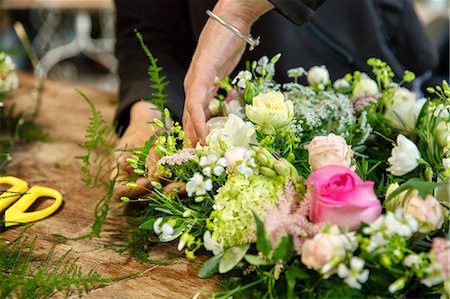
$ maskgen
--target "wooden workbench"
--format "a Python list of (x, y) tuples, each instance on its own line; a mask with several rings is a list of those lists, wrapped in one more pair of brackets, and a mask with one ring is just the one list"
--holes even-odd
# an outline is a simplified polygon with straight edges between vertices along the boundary
[[(84, 140), (84, 131), (87, 126), (91, 114), (88, 105), (74, 89), (78, 88), (90, 98), (108, 121), (112, 120), (115, 108), (112, 102), (114, 95), (107, 94), (85, 87), (59, 82), (45, 81), (41, 109), (36, 122), (50, 135), (51, 142), (38, 142), (17, 146), (13, 153), (13, 159), (6, 169), (6, 173), (26, 180), (31, 185), (42, 185), (57, 189), (62, 193), (65, 205), (58, 213), (35, 224), (28, 233), (38, 236), (37, 245), (38, 252), (43, 253), (49, 250), (55, 238), (53, 234), (59, 234), (72, 237), (89, 232), (94, 217), (93, 213), (95, 205), (105, 192), (103, 188), (89, 188), (81, 181), (80, 162), (74, 157), (83, 153), (79, 146)], [(143, 271), (148, 271), (137, 278), (130, 280), (117, 282), (90, 292), (87, 298), (191, 298), (200, 291), (204, 298), (215, 288), (217, 280), (203, 280), (197, 277), (200, 262), (204, 257), (192, 262), (185, 259), (183, 253), (178, 252), (175, 244), (159, 244), (150, 251), (149, 258), (159, 260), (167, 260), (178, 258), (175, 263), (169, 266), (156, 266), (148, 264), (140, 264), (125, 254), (121, 255), (114, 251), (118, 243), (114, 235), (123, 234), (129, 229), (119, 203), (112, 203), (111, 209), (100, 238), (75, 241), (66, 240), (55, 249), (57, 257), (72, 248), (71, 257), (78, 257), (86, 272), (90, 269), (97, 270), (103, 277), (117, 277)], [(20, 75), (20, 89), (13, 95), (13, 99), (20, 107), (29, 101), (34, 78), (28, 75)], [(14, 227), (1, 234), (11, 241), (21, 231), (22, 227)]]

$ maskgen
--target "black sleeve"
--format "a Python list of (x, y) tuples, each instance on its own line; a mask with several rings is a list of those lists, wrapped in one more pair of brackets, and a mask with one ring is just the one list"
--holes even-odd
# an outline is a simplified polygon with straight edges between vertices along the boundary
[(269, 0), (275, 7), (277, 11), (281, 13), (291, 21), (297, 25), (301, 25), (310, 19), (314, 13), (315, 10), (323, 4), (327, 0)]
[(151, 94), (150, 83), (148, 73), (149, 60), (140, 46), (139, 41), (134, 31), (135, 29), (143, 35), (144, 40), (150, 51), (158, 60), (158, 66), (164, 67), (162, 72), (171, 83), (165, 88), (170, 100), (167, 106), (176, 117), (180, 118), (183, 110), (184, 97), (183, 86), (183, 79), (187, 70), (194, 48), (194, 43), (190, 26), (185, 24), (189, 24), (189, 16), (187, 12), (185, 1), (159, 0), (144, 1), (140, 0), (116, 0), (116, 40), (115, 53), (118, 60), (118, 75), (120, 80), (119, 95), (119, 104), (115, 118), (119, 127), (125, 128), (129, 122), (129, 112), (132, 104), (141, 99), (149, 99)]

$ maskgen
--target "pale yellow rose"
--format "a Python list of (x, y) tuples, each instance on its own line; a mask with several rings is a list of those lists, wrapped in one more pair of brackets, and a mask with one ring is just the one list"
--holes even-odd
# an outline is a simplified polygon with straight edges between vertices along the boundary
[(320, 233), (315, 235), (313, 239), (309, 239), (305, 241), (302, 247), (301, 258), (302, 263), (309, 269), (313, 269), (318, 271), (322, 269), (324, 265), (331, 261), (336, 255), (341, 257), (345, 256), (345, 245), (343, 242), (341, 237), (337, 235), (333, 235), (329, 234)]
[(258, 125), (258, 130), (265, 134), (274, 134), (276, 130), (286, 127), (289, 124), (293, 117), (293, 103), (289, 100), (285, 101), (285, 97), (281, 92), (275, 91), (271, 91), (257, 96), (253, 98), (252, 105), (246, 105), (245, 110), (248, 117), (251, 121)]
[(419, 223), (419, 231), (423, 233), (427, 233), (437, 229), (441, 228), (444, 222), (447, 212), (442, 206), (437, 199), (430, 195), (427, 196), (425, 200), (419, 195), (416, 195), (408, 200), (405, 204), (405, 212), (409, 214), (415, 218)]
[(349, 167), (351, 166), (351, 159), (353, 155), (353, 151), (351, 149), (347, 144), (344, 138), (333, 134), (329, 134), (328, 136), (317, 136), (305, 147), (308, 151), (309, 155), (309, 162), (312, 172), (324, 166), (333, 165), (343, 165)]

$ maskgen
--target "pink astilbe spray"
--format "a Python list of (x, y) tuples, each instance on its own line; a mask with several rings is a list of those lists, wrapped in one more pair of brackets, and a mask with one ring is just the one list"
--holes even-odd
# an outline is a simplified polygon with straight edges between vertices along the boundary
[(186, 148), (175, 154), (163, 157), (158, 161), (158, 165), (180, 165), (188, 161), (193, 158), (196, 154), (196, 150), (192, 148)]
[(440, 265), (443, 273), (446, 278), (450, 277), (450, 241), (442, 238), (433, 238), (432, 243), (432, 251), (435, 255), (435, 262)]
[(288, 235), (292, 235), (296, 252), (300, 254), (302, 245), (305, 240), (313, 237), (320, 230), (320, 225), (312, 223), (308, 220), (309, 204), (309, 197), (306, 195), (298, 205), (297, 200), (298, 195), (295, 191), (294, 187), (291, 182), (287, 181), (286, 180), (284, 193), (278, 198), (278, 206), (268, 210), (264, 222), (265, 231), (269, 234), (272, 245), (275, 248), (284, 236)]

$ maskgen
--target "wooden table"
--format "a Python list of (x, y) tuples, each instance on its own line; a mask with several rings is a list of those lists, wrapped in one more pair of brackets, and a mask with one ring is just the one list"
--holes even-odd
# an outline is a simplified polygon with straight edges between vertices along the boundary
[[(28, 233), (38, 236), (37, 247), (39, 253), (47, 252), (55, 239), (53, 233), (71, 237), (88, 232), (93, 221), (94, 206), (104, 194), (105, 190), (101, 188), (89, 188), (81, 181), (80, 162), (74, 157), (83, 153), (79, 146), (84, 140), (84, 131), (88, 124), (91, 110), (74, 88), (82, 90), (94, 103), (108, 121), (112, 120), (115, 108), (112, 102), (114, 95), (100, 92), (92, 89), (54, 81), (45, 81), (41, 110), (36, 122), (50, 135), (51, 142), (38, 142), (16, 147), (13, 153), (13, 160), (6, 169), (6, 174), (16, 176), (28, 181), (30, 186), (39, 184), (57, 189), (62, 193), (65, 203), (63, 208), (56, 214), (35, 224)], [(167, 260), (178, 258), (175, 263), (169, 266), (158, 266), (138, 263), (125, 254), (118, 254), (114, 250), (119, 242), (113, 236), (117, 234), (123, 234), (129, 229), (119, 203), (113, 203), (100, 238), (75, 241), (66, 240), (56, 248), (56, 255), (60, 256), (72, 247), (71, 257), (78, 257), (86, 272), (93, 268), (105, 277), (116, 277), (143, 271), (147, 271), (136, 279), (118, 282), (90, 292), (87, 298), (190, 298), (199, 292), (205, 297), (214, 290), (217, 280), (202, 280), (197, 277), (200, 260), (192, 262), (184, 258), (182, 253), (178, 252), (175, 244), (161, 244), (152, 249), (149, 255), (150, 259)], [(28, 75), (20, 75), (20, 87), (12, 99), (20, 106), (29, 101), (34, 78)], [(11, 240), (21, 231), (22, 227), (14, 227), (3, 233), (4, 238)]]

